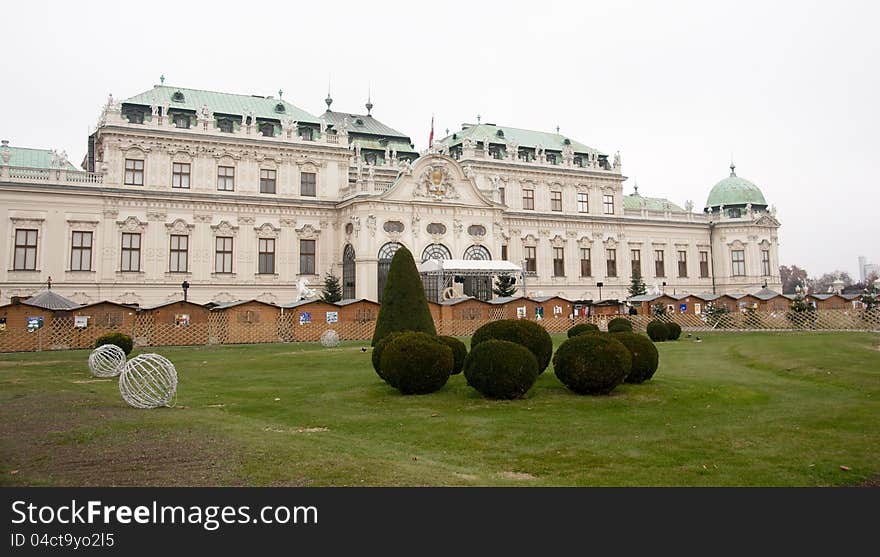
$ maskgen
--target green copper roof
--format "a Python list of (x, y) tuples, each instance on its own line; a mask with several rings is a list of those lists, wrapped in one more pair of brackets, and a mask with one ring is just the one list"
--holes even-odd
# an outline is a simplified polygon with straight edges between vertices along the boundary
[[(26, 167), (44, 169), (49, 169), (53, 167), (52, 163), (53, 157), (52, 151), (47, 149), (39, 149), (16, 147), (7, 147), (10, 158), (8, 164), (10, 166)], [(78, 170), (69, 161), (65, 161), (61, 166), (55, 165), (54, 168), (62, 168), (69, 170)], [(0, 153), (5, 148), (0, 147)], [(2, 159), (0, 159), (0, 164), (2, 164)]]
[[(172, 108), (184, 109), (196, 111), (206, 105), (214, 114), (244, 115), (252, 111), (257, 118), (281, 120), (285, 118), (291, 118), (296, 121), (319, 124), (319, 118), (281, 99), (251, 95), (231, 94), (161, 85), (157, 85), (152, 89), (122, 101), (125, 104), (136, 104), (148, 106), (155, 104), (161, 106), (167, 104)], [(279, 112), (276, 108), (279, 104), (283, 105), (285, 111)], [(176, 93), (182, 94), (182, 100), (174, 100)]]
[[(360, 145), (362, 149), (367, 149), (383, 151), (387, 147), (377, 140), (366, 138), (350, 138), (350, 143)], [(389, 152), (395, 150), (399, 153), (418, 153), (412, 147), (410, 143), (406, 143), (402, 141), (392, 141), (394, 140), (388, 142), (387, 146)]]
[(643, 208), (653, 211), (667, 211), (679, 213), (687, 212), (681, 207), (665, 198), (659, 198), (645, 197), (638, 194), (623, 195), (624, 209), (639, 210)]
[[(477, 124), (438, 140), (450, 147), (460, 144), (466, 137), (476, 142), (482, 142), (488, 140), (490, 144), (504, 145), (515, 141), (519, 147), (533, 148), (538, 145), (548, 150), (561, 152), (565, 146), (565, 140), (569, 141), (575, 153), (603, 154), (601, 152), (557, 133), (543, 132), (489, 124)], [(499, 129), (504, 136), (498, 135)]]
[(753, 183), (735, 175), (735, 165), (731, 164), (731, 172), (730, 176), (718, 182), (711, 190), (706, 203), (706, 208), (716, 208), (722, 205), (727, 206), (745, 205), (750, 203), (753, 205), (766, 206), (767, 204), (761, 190)]

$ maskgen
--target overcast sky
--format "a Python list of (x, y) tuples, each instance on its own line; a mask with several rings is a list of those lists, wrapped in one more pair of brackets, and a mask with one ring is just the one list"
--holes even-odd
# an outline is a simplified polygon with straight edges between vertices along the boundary
[(857, 255), (880, 263), (880, 32), (880, 1), (747, 1), (457, 2), (215, 2), (187, 5), (182, 2), (29, 2), (4, 2), (0, 136), (19, 146), (66, 149), (75, 165), (82, 161), (89, 133), (109, 92), (122, 99), (152, 88), (163, 73), (169, 85), (250, 94), (277, 95), (314, 114), (321, 114), (330, 79), (335, 110), (362, 111), (370, 84), (376, 118), (411, 135), (418, 149), (426, 147), (432, 112), (438, 137), (481, 115), (484, 123), (560, 132), (607, 153), (621, 152), (627, 194), (637, 180), (642, 194), (703, 206), (711, 186), (727, 175), (732, 154), (739, 174), (759, 185), (782, 221), (780, 262), (804, 266), (813, 276), (840, 268), (858, 278)]

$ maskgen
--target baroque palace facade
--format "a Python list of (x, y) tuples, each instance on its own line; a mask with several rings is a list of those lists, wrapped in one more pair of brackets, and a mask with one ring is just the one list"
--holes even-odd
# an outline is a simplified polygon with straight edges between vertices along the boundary
[[(282, 99), (202, 91), (161, 85), (123, 101), (107, 100), (80, 171), (55, 151), (20, 148), (5, 141), (0, 149), (0, 234), (6, 241), (6, 259), (0, 271), (0, 304), (38, 292), (50, 281), (55, 289), (82, 304), (102, 300), (147, 306), (182, 298), (182, 282), (188, 282), (191, 301), (221, 303), (250, 298), (279, 304), (294, 301), (306, 286), (319, 289), (328, 271), (342, 278), (344, 297), (379, 300), (391, 257), (399, 245), (406, 245), (418, 259), (508, 260), (524, 268), (526, 294), (585, 300), (624, 299), (634, 271), (640, 273), (650, 289), (682, 293), (750, 293), (764, 286), (778, 287), (778, 221), (757, 186), (731, 173), (712, 188), (704, 211), (695, 212), (691, 202), (683, 208), (667, 200), (624, 193), (621, 161), (565, 136), (485, 123), (467, 124), (419, 154), (406, 135), (377, 121), (368, 100), (366, 114), (332, 111), (329, 94), (325, 113), (316, 117)], [(492, 295), (480, 281), (465, 284), (465, 293), (484, 298)]]

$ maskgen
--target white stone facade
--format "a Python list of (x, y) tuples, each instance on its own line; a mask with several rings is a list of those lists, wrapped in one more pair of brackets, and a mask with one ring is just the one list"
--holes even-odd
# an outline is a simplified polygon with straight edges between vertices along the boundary
[[(450, 157), (441, 144), (411, 163), (389, 159), (378, 166), (366, 165), (348, 145), (346, 134), (318, 133), (309, 141), (292, 132), (266, 138), (243, 126), (233, 133), (222, 133), (206, 120), (189, 129), (178, 129), (159, 118), (137, 125), (123, 118), (118, 105), (110, 101), (95, 133), (95, 172), (29, 169), (0, 163), (0, 236), (6, 240), (5, 260), (0, 268), (0, 304), (43, 288), (50, 276), (57, 291), (82, 303), (103, 300), (150, 305), (182, 297), (181, 282), (189, 282), (189, 299), (198, 302), (256, 299), (279, 303), (293, 301), (300, 280), (317, 289), (327, 271), (343, 277), (343, 257), (348, 244), (356, 262), (346, 270), (347, 295), (375, 300), (379, 297), (380, 250), (387, 244), (405, 244), (417, 259), (429, 245), (442, 244), (452, 258), (463, 259), (471, 246), (484, 247), (493, 258), (522, 263), (533, 247), (537, 270), (526, 277), (528, 295), (559, 295), (575, 300), (601, 298), (597, 284), (602, 281), (601, 299), (626, 298), (631, 276), (633, 249), (640, 253), (641, 273), (649, 288), (681, 293), (742, 293), (779, 286), (777, 221), (769, 211), (745, 212), (738, 218), (700, 213), (624, 207), (623, 177), (618, 157), (606, 168), (592, 164), (576, 167), (568, 156), (560, 164), (495, 158), (474, 147)], [(31, 270), (15, 264), (17, 230), (36, 230), (36, 263)], [(126, 161), (143, 161), (142, 185), (126, 184)], [(261, 171), (274, 171), (275, 194), (260, 192)], [(231, 238), (231, 268), (224, 266), (217, 238)], [(187, 171), (188, 188), (173, 187), (175, 162)], [(219, 190), (221, 167), (232, 169), (231, 191)], [(74, 253), (74, 243), (83, 241), (80, 232), (91, 233), (87, 265), (82, 248)], [(302, 195), (303, 175), (314, 175), (315, 195)], [(581, 249), (590, 249), (590, 276), (582, 276)], [(607, 250), (615, 250), (616, 277), (608, 273)], [(534, 209), (524, 206), (523, 190), (533, 190)], [(701, 252), (708, 254), (708, 276), (701, 276)], [(131, 266), (133, 236), (137, 234), (137, 268)], [(663, 252), (664, 272), (658, 277), (656, 253)], [(185, 257), (185, 266), (173, 270), (171, 257)], [(679, 276), (679, 252), (686, 254), (684, 276)], [(274, 244), (271, 269), (266, 267), (267, 246)], [(734, 260), (734, 252), (743, 254), (742, 264)], [(172, 236), (179, 248), (172, 254)]]

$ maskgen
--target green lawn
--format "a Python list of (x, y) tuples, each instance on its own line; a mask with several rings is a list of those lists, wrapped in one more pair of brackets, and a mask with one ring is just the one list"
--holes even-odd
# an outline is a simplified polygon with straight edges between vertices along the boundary
[(864, 333), (705, 334), (700, 344), (689, 339), (659, 344), (660, 367), (652, 382), (621, 386), (609, 397), (577, 396), (566, 389), (548, 368), (525, 400), (499, 402), (482, 399), (459, 374), (435, 395), (403, 397), (379, 380), (371, 368), (366, 343), (348, 343), (332, 350), (309, 344), (263, 345), (155, 349), (175, 362), (181, 379), (176, 408), (144, 411), (125, 406), (114, 381), (96, 381), (88, 374), (85, 351), (0, 354), (0, 485), (796, 485), (855, 485), (878, 478), (880, 465), (880, 336)]

